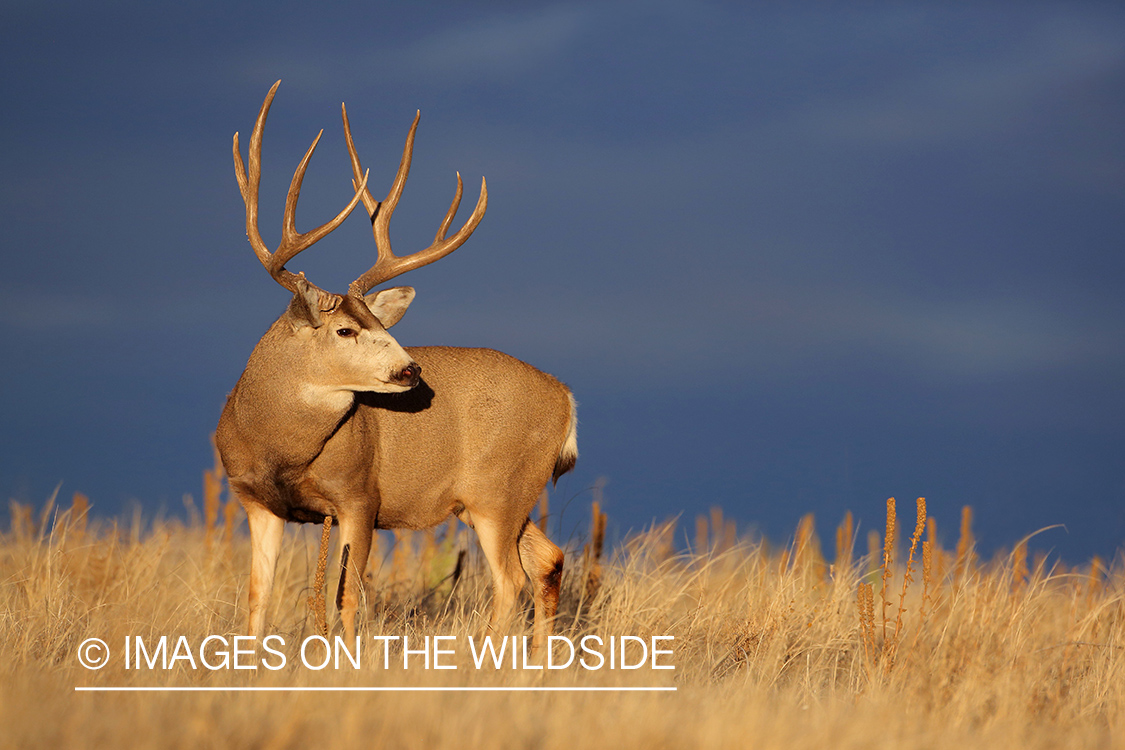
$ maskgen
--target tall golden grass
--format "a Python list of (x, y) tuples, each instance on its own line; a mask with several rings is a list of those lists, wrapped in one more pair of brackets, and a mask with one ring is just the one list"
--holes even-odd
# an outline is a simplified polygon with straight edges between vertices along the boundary
[[(244, 630), (250, 544), (232, 512), (219, 515), (217, 495), (200, 521), (87, 521), (89, 501), (77, 494), (69, 508), (11, 505), (11, 524), (0, 540), (0, 746), (53, 747), (350, 747), (542, 747), (965, 748), (1113, 747), (1125, 744), (1125, 570), (1098, 560), (1077, 568), (1028, 560), (1027, 539), (985, 563), (975, 554), (968, 511), (952, 553), (939, 545), (935, 525), (919, 499), (913, 533), (899, 542), (893, 501), (883, 536), (865, 555), (854, 549), (856, 524), (849, 513), (836, 532), (835, 557), (825, 558), (811, 515), (803, 519), (791, 543), (779, 549), (738, 536), (719, 510), (699, 518), (690, 550), (676, 552), (674, 521), (627, 537), (615, 550), (603, 551), (605, 515), (598, 507), (592, 513), (597, 539), (569, 551), (556, 632), (576, 640), (584, 635), (672, 635), (675, 671), (475, 670), (462, 650), (453, 658), (457, 671), (386, 669), (375, 655), (357, 669), (310, 671), (293, 660), (281, 671), (126, 670), (118, 657), (96, 672), (78, 665), (77, 646), (94, 636), (119, 649), (125, 637), (232, 636)], [(363, 635), (479, 637), (490, 605), (488, 570), (466, 531), (451, 523), (441, 534), (401, 532), (372, 555)], [(322, 629), (310, 605), (326, 584), (315, 580), (321, 528), (288, 526), (269, 620), (289, 646)], [(75, 693), (76, 685), (143, 687), (182, 686), (354, 687), (675, 686), (677, 692)]]

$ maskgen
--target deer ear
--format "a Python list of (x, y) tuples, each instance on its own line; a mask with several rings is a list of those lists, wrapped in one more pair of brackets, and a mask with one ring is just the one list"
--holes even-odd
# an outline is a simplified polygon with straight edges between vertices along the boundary
[(296, 327), (301, 327), (307, 325), (318, 329), (322, 324), (320, 312), (320, 296), (317, 289), (308, 284), (303, 275), (299, 274), (296, 283), (297, 288), (289, 307), (289, 312), (294, 321)]
[(415, 296), (415, 289), (411, 287), (395, 287), (364, 296), (364, 300), (370, 310), (385, 328), (390, 328), (400, 320)]

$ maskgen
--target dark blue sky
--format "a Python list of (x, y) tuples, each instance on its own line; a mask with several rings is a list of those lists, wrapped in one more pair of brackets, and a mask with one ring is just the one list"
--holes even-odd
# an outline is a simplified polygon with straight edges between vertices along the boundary
[[(783, 542), (804, 512), (815, 511), (825, 536), (849, 508), (867, 529), (881, 526), (885, 498), (926, 496), (947, 544), (954, 543), (960, 506), (973, 504), (980, 546), (987, 552), (1054, 523), (1036, 542), (1076, 561), (1113, 554), (1125, 539), (1125, 14), (1118, 4), (889, 4), (774, 6), (683, 2), (340, 4), (154, 3), (122, 1), (96, 4), (7, 2), (0, 11), (0, 253), (0, 492), (38, 505), (62, 480), (64, 497), (82, 489), (105, 515), (132, 503), (178, 512), (182, 493), (197, 494), (219, 412), (255, 341), (287, 304), (287, 294), (264, 273), (247, 244), (230, 154), (232, 133), (248, 134), (266, 89), (283, 79), (265, 136), (261, 226), (267, 243), (277, 244), (287, 179), (315, 133), (326, 129), (305, 183), (297, 227), (321, 224), (351, 197), (338, 105), (344, 100), (377, 196), (387, 190), (414, 110), (422, 109), (413, 173), (391, 229), (399, 253), (429, 244), (461, 171), (473, 200), (481, 174), (489, 179), (489, 211), (473, 239), (448, 259), (403, 278), (419, 295), (394, 335), (404, 344), (488, 345), (524, 359), (568, 382), (580, 402), (580, 463), (556, 494), (555, 509), (572, 497), (556, 536), (566, 539), (587, 516), (590, 484), (605, 476), (607, 510), (618, 533), (679, 513), (687, 520), (713, 506)], [(374, 260), (368, 223), (357, 216), (290, 266), (339, 291)]]

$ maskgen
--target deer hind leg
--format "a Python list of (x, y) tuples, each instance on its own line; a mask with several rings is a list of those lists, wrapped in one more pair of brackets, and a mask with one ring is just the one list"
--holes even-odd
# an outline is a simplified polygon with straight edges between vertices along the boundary
[(374, 522), (373, 518), (365, 514), (349, 515), (338, 516), (340, 535), (340, 576), (336, 598), (336, 605), (339, 611), (346, 638), (350, 641), (354, 640), (356, 627), (356, 616), (363, 597), (362, 587), (364, 574), (373, 536)]
[(533, 652), (541, 654), (553, 629), (553, 621), (557, 612), (564, 559), (563, 551), (549, 540), (536, 524), (526, 522), (519, 543), (520, 562), (531, 582), (534, 600)]
[(277, 560), (279, 555), (284, 528), (284, 520), (255, 502), (240, 498), (247, 514), (251, 540), (251, 572), (248, 597), (249, 607), (248, 634), (253, 637), (261, 637), (264, 633), (268, 606), (270, 601)]
[(518, 546), (519, 526), (502, 523), (488, 517), (473, 515), (474, 527), (491, 571), (493, 579), (493, 606), (488, 630), (504, 634), (510, 628), (514, 606), (524, 583), (524, 574), (520, 566)]

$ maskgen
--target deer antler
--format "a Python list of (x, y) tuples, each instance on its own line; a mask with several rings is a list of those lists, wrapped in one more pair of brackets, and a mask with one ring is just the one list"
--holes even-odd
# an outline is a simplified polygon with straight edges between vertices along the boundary
[(366, 180), (352, 137), (346, 108), (342, 103), (342, 115), (346, 140), (353, 171), (353, 187), (361, 194), (364, 205), (371, 219), (378, 254), (376, 264), (349, 285), (349, 294), (361, 296), (376, 286), (411, 270), (436, 261), (452, 252), (465, 242), (477, 227), (484, 215), (487, 204), (487, 188), (485, 180), (482, 176), (481, 192), (473, 212), (461, 229), (449, 239), (445, 236), (458, 209), (463, 191), (461, 176), (457, 173), (457, 186), (454, 198), (439, 228), (434, 241), (429, 247), (406, 256), (399, 257), (392, 252), (389, 235), (389, 222), (400, 198), (410, 169), (414, 139), (421, 112), (416, 115), (409, 131), (396, 177), (385, 200), (381, 202), (375, 200), (366, 186)]
[(368, 175), (356, 176), (356, 194), (344, 209), (332, 220), (306, 233), (298, 233), (295, 227), (295, 212), (304, 175), (323, 130), (316, 137), (296, 169), (287, 195), (284, 215), (282, 240), (277, 250), (271, 253), (264, 244), (258, 228), (258, 198), (261, 175), (261, 147), (264, 125), (277, 88), (281, 84), (279, 79), (270, 90), (261, 107), (250, 139), (248, 159), (249, 171), (245, 168), (240, 152), (238, 132), (234, 135), (233, 148), (236, 176), (246, 208), (246, 228), (247, 236), (260, 262), (279, 284), (294, 293), (298, 291), (298, 282), (304, 279), (303, 274), (295, 274), (284, 268), (287, 262), (337, 228), (365, 195)]

